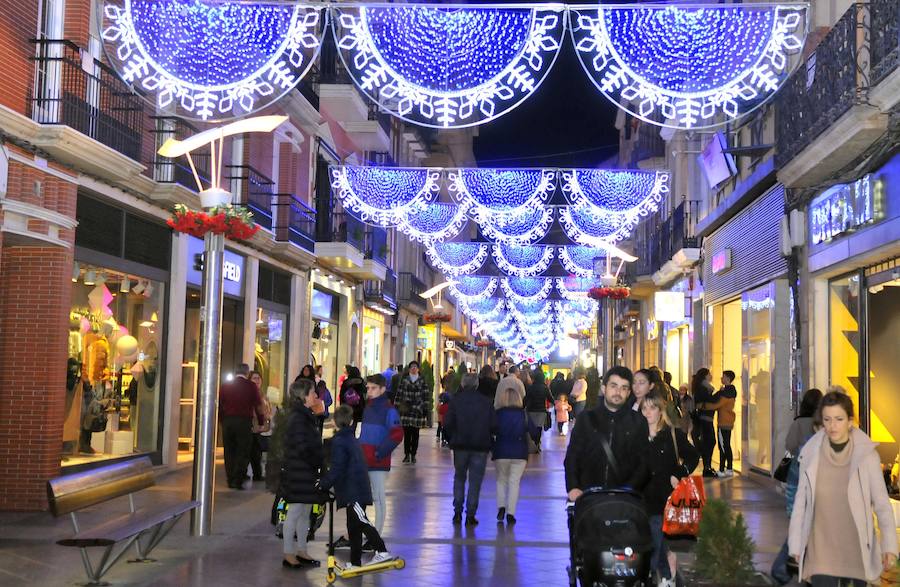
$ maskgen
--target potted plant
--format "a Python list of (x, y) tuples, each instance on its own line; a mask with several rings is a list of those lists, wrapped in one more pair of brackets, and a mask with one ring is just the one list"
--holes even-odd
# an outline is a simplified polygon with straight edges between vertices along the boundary
[(720, 499), (709, 499), (703, 510), (695, 550), (695, 560), (691, 574), (694, 578), (688, 583), (700, 587), (740, 587), (770, 584), (765, 575), (755, 570), (752, 559), (755, 547), (742, 514), (733, 512), (730, 504)]

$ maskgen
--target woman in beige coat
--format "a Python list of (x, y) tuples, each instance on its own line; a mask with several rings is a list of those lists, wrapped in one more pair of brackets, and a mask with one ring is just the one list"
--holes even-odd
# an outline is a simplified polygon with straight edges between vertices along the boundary
[[(837, 586), (865, 587), (868, 582), (877, 582), (881, 574), (896, 564), (898, 547), (894, 516), (882, 475), (880, 459), (874, 444), (866, 434), (853, 426), (853, 403), (845, 393), (834, 392), (824, 395), (816, 415), (823, 427), (805, 445), (799, 455), (800, 479), (790, 523), (789, 538), (789, 553), (799, 561), (801, 578), (816, 587)], [(877, 519), (881, 534), (880, 544), (877, 538), (873, 516)]]

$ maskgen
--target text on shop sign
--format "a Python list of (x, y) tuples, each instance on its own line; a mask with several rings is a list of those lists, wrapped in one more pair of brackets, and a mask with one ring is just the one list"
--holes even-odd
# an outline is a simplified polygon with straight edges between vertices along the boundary
[(713, 255), (711, 263), (712, 267), (712, 273), (715, 274), (723, 273), (732, 268), (732, 249), (727, 248), (717, 252)]
[(230, 262), (226, 260), (223, 263), (223, 275), (224, 279), (230, 281), (239, 283), (241, 279), (241, 267), (236, 263)]
[(870, 174), (852, 183), (833, 186), (810, 203), (810, 228), (812, 243), (817, 244), (825, 242), (882, 218), (881, 204), (883, 187), (881, 180), (873, 180)]

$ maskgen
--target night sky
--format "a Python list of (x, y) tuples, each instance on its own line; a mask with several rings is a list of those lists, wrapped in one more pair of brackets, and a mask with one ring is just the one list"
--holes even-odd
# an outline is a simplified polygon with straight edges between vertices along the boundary
[(493, 121), (480, 126), (474, 144), (475, 156), (480, 167), (594, 167), (615, 154), (618, 147), (618, 132), (614, 127), (616, 107), (598, 91), (584, 72), (578, 60), (567, 31), (558, 59), (539, 89), (515, 109)]

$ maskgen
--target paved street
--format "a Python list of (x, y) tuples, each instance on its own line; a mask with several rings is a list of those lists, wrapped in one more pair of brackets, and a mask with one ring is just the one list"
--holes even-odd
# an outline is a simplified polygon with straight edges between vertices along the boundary
[[(524, 477), (517, 524), (512, 528), (495, 525), (495, 483), (492, 465), (488, 467), (478, 516), (480, 523), (475, 529), (451, 526), (452, 463), (450, 450), (436, 448), (431, 430), (424, 430), (417, 466), (396, 466), (388, 479), (389, 512), (384, 535), (389, 548), (407, 559), (406, 569), (344, 582), (357, 585), (424, 584), (472, 586), (503, 585), (565, 585), (568, 554), (562, 467), (566, 437), (544, 435), (544, 453), (532, 457)], [(168, 586), (325, 585), (325, 571), (291, 571), (281, 568), (281, 541), (275, 537), (268, 519), (272, 496), (259, 486), (243, 493), (220, 488), (216, 495), (215, 535), (204, 539), (189, 538), (185, 519), (155, 552), (157, 563), (139, 564), (119, 563), (106, 577), (112, 584)], [(55, 546), (54, 541), (71, 530), (67, 519), (54, 520), (49, 514), (0, 514), (0, 584), (62, 586), (84, 581), (77, 549)], [(775, 492), (754, 481), (738, 477), (708, 484), (709, 495), (725, 497), (744, 513), (758, 546), (757, 565), (767, 569), (787, 529), (781, 499)], [(159, 486), (141, 495), (140, 502), (189, 496), (190, 468), (161, 477)], [(88, 514), (93, 520), (128, 507), (124, 498), (111, 507), (95, 508)], [(310, 552), (324, 559), (327, 519)], [(344, 530), (343, 515), (339, 515), (336, 527)], [(678, 550), (690, 549), (689, 543), (681, 543)], [(225, 487), (224, 477), (220, 475), (218, 488)]]

